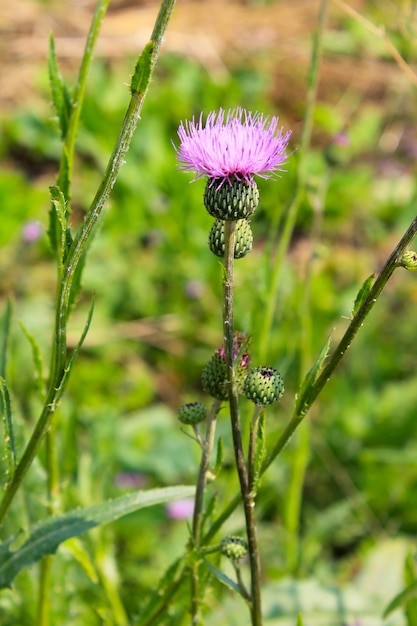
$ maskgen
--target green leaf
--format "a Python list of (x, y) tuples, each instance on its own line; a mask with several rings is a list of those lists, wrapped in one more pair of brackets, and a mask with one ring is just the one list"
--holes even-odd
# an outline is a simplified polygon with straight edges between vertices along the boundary
[(15, 577), (21, 570), (30, 566), (48, 554), (52, 554), (56, 551), (60, 544), (69, 539), (80, 535), (96, 526), (111, 522), (143, 508), (152, 506), (180, 498), (194, 496), (195, 488), (191, 486), (177, 486), (167, 488), (136, 492), (92, 506), (75, 510), (58, 517), (49, 518), (35, 527), (29, 537), (20, 548), (15, 551), (10, 551), (10, 546), (17, 536), (10, 538), (4, 543), (0, 545), (0, 588), (9, 587)]
[(266, 456), (266, 434), (265, 429), (266, 415), (266, 411), (263, 411), (259, 418), (257, 434), (256, 446), (254, 462), (253, 477), (253, 484), (252, 488), (256, 491), (260, 479), (262, 467)]
[(223, 462), (224, 452), (223, 440), (220, 436), (217, 443), (217, 449), (216, 460), (214, 468), (214, 474), (217, 478), (221, 470)]
[(37, 385), (40, 399), (43, 400), (45, 399), (45, 391), (43, 371), (43, 365), (41, 353), (40, 348), (35, 338), (28, 330), (24, 325), (23, 322), (19, 321), (19, 325), (22, 331), (29, 342), (32, 350), (32, 356), (35, 369)]
[(241, 596), (244, 597), (240, 588), (238, 584), (220, 570), (212, 565), (205, 557), (202, 557), (207, 567), (216, 579), (230, 589), (234, 591)]
[(152, 71), (152, 66), (154, 47), (154, 42), (150, 41), (145, 46), (137, 62), (131, 82), (131, 94), (144, 94), (148, 87)]
[(309, 391), (312, 387), (317, 379), (322, 369), (325, 360), (328, 354), (330, 348), (331, 338), (329, 337), (322, 349), (316, 361), (307, 374), (300, 388), (296, 404), (296, 411), (298, 415), (302, 415), (305, 410), (304, 404)]
[(73, 367), (80, 350), (86, 337), (91, 324), (92, 319), (94, 310), (94, 301), (92, 301), (86, 323), (84, 327), (83, 331), (77, 344), (75, 347), (65, 368), (63, 376), (57, 389), (57, 393), (55, 397), (55, 402), (58, 402), (62, 396), (64, 392), (70, 376)]
[[(404, 565), (404, 578), (405, 584), (410, 585), (416, 582), (415, 563), (413, 554), (407, 554)], [(413, 598), (407, 602), (405, 608), (405, 612), (407, 620), (407, 626), (417, 626), (417, 599)]]
[(385, 610), (383, 614), (384, 618), (389, 616), (394, 611), (407, 605), (407, 603), (417, 597), (417, 579), (412, 584), (408, 586), (404, 589), (397, 595), (393, 599), (388, 605)]
[(51, 93), (53, 104), (57, 114), (62, 139), (65, 139), (67, 133), (69, 120), (71, 113), (72, 106), (70, 94), (64, 82), (60, 73), (57, 60), (53, 35), (51, 33), (49, 40), (49, 47), (48, 64)]
[(0, 376), (6, 378), (7, 355), (10, 332), (12, 313), (12, 304), (10, 300), (7, 301), (6, 309), (3, 320), (3, 328), (2, 337), (0, 343)]
[(296, 626), (304, 626), (304, 624), (303, 619), (301, 614), (300, 612), (297, 616), (297, 621)]
[(6, 466), (5, 479), (9, 481), (14, 474), (16, 466), (16, 451), (11, 409), (10, 398), (7, 385), (4, 378), (0, 376), (0, 392), (2, 411), (2, 418), (4, 437), (4, 443)]
[(64, 195), (59, 187), (55, 185), (50, 187), (50, 193), (52, 205), (49, 214), (50, 218), (49, 229), (49, 239), (52, 250), (56, 253), (56, 257), (60, 267), (62, 264), (66, 249), (66, 243), (67, 237), (66, 233), (67, 227), (67, 207)]
[(357, 294), (351, 314), (352, 319), (357, 313), (364, 301), (368, 295), (372, 287), (374, 281), (375, 275), (373, 274), (366, 279), (359, 290), (358, 294)]

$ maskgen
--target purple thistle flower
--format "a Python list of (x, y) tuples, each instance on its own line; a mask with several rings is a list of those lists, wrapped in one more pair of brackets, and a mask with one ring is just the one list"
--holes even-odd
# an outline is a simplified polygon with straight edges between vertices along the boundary
[(282, 167), (286, 160), (286, 149), (292, 131), (284, 133), (282, 127), (278, 129), (278, 118), (274, 116), (269, 118), (258, 112), (254, 113), (239, 107), (228, 111), (227, 115), (222, 108), (217, 112), (213, 111), (208, 114), (204, 127), (202, 113), (197, 124), (194, 119), (180, 124), (178, 134), (181, 142), (179, 148), (175, 148), (181, 169), (194, 171), (196, 175), (193, 180), (205, 176), (223, 185), (226, 181), (231, 185), (233, 179), (244, 180), (250, 184), (254, 183), (253, 175), (257, 175), (263, 178), (271, 178), (275, 172), (282, 171)]

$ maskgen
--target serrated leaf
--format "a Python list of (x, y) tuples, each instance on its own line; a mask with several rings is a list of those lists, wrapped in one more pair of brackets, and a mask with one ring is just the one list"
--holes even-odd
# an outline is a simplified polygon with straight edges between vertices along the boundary
[(49, 76), (52, 100), (55, 109), (57, 114), (62, 139), (65, 139), (67, 133), (69, 120), (71, 113), (72, 106), (70, 94), (64, 82), (60, 73), (57, 60), (53, 35), (51, 33), (49, 40), (49, 49), (48, 62)]
[(4, 444), (6, 467), (5, 477), (6, 481), (10, 480), (14, 474), (16, 466), (16, 453), (14, 433), (13, 427), (11, 406), (9, 393), (6, 381), (3, 377), (0, 377), (0, 393), (2, 412), (2, 419), (4, 439)]
[(331, 338), (329, 337), (322, 349), (316, 361), (312, 367), (307, 374), (300, 388), (296, 404), (296, 410), (297, 414), (302, 413), (303, 409), (304, 402), (307, 394), (310, 389), (314, 384), (318, 377), (322, 369), (324, 361), (327, 357), (330, 348)]
[(356, 315), (362, 304), (368, 295), (372, 287), (374, 280), (375, 276), (376, 275), (372, 274), (364, 281), (362, 285), (357, 294), (351, 314), (351, 319)]
[(130, 494), (92, 506), (75, 510), (58, 517), (49, 518), (35, 527), (29, 537), (20, 548), (11, 552), (10, 547), (15, 537), (0, 545), (0, 588), (9, 587), (15, 577), (21, 570), (30, 566), (49, 554), (53, 554), (61, 544), (68, 539), (76, 537), (97, 526), (114, 521), (138, 510), (180, 498), (192, 497), (195, 492), (195, 488), (191, 486), (178, 486), (166, 488), (141, 491)]
[(131, 93), (145, 94), (150, 80), (152, 69), (152, 57), (154, 49), (154, 42), (150, 41), (145, 46), (136, 64), (135, 70), (131, 82)]
[(43, 365), (41, 353), (40, 348), (35, 338), (28, 330), (24, 325), (22, 321), (19, 321), (19, 325), (23, 333), (30, 344), (32, 352), (32, 356), (36, 375), (36, 381), (38, 389), (40, 399), (43, 400), (45, 399), (45, 392), (43, 372)]

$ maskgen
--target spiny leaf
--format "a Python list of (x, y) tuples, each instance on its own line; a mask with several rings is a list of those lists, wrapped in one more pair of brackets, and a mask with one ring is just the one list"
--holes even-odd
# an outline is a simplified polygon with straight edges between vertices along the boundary
[(352, 311), (351, 318), (352, 318), (356, 315), (362, 304), (368, 295), (370, 291), (374, 281), (375, 276), (376, 275), (372, 274), (364, 281), (356, 297)]
[(64, 82), (60, 73), (57, 60), (53, 35), (51, 33), (49, 40), (49, 49), (48, 64), (51, 93), (53, 104), (57, 114), (62, 139), (65, 139), (67, 133), (68, 125), (72, 107), (70, 94)]
[(191, 486), (178, 486), (167, 488), (136, 492), (92, 506), (71, 511), (61, 516), (51, 518), (35, 527), (29, 537), (20, 548), (11, 552), (10, 547), (15, 537), (8, 540), (0, 546), (0, 588), (9, 587), (15, 577), (21, 570), (30, 566), (48, 554), (53, 554), (61, 544), (68, 539), (78, 536), (96, 526), (111, 522), (143, 508), (194, 495), (196, 489)]

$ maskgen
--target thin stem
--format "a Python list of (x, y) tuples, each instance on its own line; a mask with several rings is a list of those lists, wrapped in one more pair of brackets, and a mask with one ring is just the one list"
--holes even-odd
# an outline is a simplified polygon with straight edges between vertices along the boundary
[(250, 489), (249, 479), (243, 451), (235, 368), (234, 339), (233, 295), (234, 281), (234, 254), (236, 222), (225, 220), (225, 254), (224, 258), (225, 274), (223, 288), (223, 327), (229, 397), (230, 414), (236, 464), (238, 473), (245, 516), (251, 576), (251, 602), (250, 602), (252, 626), (262, 626), (262, 618), (261, 593), (260, 587), (261, 579), (261, 571), (256, 526), (254, 497)]
[(266, 362), (271, 331), (276, 308), (277, 298), (283, 264), (293, 233), (306, 182), (306, 158), (311, 138), (315, 105), (318, 86), (320, 63), (328, 0), (322, 0), (317, 31), (314, 41), (308, 77), (308, 85), (303, 126), (300, 141), (300, 145), (297, 151), (298, 159), (298, 167), (294, 195), (288, 208), (283, 230), (280, 236), (277, 252), (273, 265), (269, 292), (259, 345), (259, 357), (261, 362)]
[(50, 425), (56, 406), (57, 401), (62, 393), (60, 385), (65, 372), (67, 351), (66, 328), (69, 311), (70, 295), (74, 277), (80, 261), (85, 253), (90, 236), (101, 214), (104, 205), (110, 194), (124, 160), (139, 118), (168, 22), (176, 0), (163, 0), (151, 38), (152, 47), (149, 53), (149, 63), (138, 89), (132, 89), (131, 99), (114, 149), (101, 184), (82, 225), (76, 235), (67, 256), (63, 273), (58, 289), (54, 337), (55, 341), (48, 393), (44, 407), (16, 470), (13, 479), (9, 484), (0, 506), (0, 525), (3, 520), (16, 492), (33, 461)]
[[(295, 410), (292, 417), (262, 466), (261, 472), (262, 476), (272, 463), (285, 447), (321, 392), (332, 376), (338, 364), (345, 354), (348, 347), (355, 337), (392, 274), (397, 267), (402, 256), (412, 242), (417, 233), (417, 216), (411, 224), (387, 260), (367, 297), (352, 320), (343, 337), (335, 350), (331, 359), (314, 384), (306, 394), (302, 403), (303, 411), (301, 415), (299, 409)], [(237, 494), (219, 515), (203, 538), (202, 543), (207, 544), (236, 509), (240, 502), (240, 498)]]
[[(212, 405), (207, 421), (206, 432), (204, 440), (202, 443), (202, 453), (198, 477), (197, 479), (195, 500), (192, 525), (193, 543), (197, 548), (200, 546), (201, 533), (203, 514), (203, 508), (205, 491), (207, 483), (207, 474), (213, 449), (217, 418), (217, 414), (221, 405), (221, 400), (215, 400)], [(199, 622), (199, 595), (198, 562), (195, 562), (192, 567), (191, 580), (191, 604), (192, 624), (196, 626)]]
[(347, 351), (359, 330), (363, 325), (365, 319), (372, 309), (386, 284), (397, 267), (402, 256), (417, 234), (417, 216), (411, 224), (389, 257), (375, 281), (368, 295), (351, 321), (345, 333), (333, 353), (329, 361), (317, 379), (305, 392), (303, 396), (298, 400), (292, 417), (286, 428), (272, 450), (263, 467), (264, 472), (286, 445), (294, 432), (305, 416), (318, 396), (333, 374), (337, 366)]

